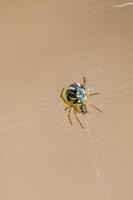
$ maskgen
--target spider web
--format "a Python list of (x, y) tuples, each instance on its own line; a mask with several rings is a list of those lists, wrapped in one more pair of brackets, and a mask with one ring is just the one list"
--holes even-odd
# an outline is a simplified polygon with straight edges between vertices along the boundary
[[(110, 144), (117, 145), (117, 142), (120, 141), (121, 133), (115, 134), (120, 129), (115, 127), (119, 125), (123, 126), (123, 128), (129, 125), (126, 118), (131, 119), (131, 112), (133, 108), (132, 104), (133, 96), (133, 74), (130, 66), (121, 72), (119, 67), (110, 65), (110, 51), (100, 50), (92, 50), (90, 51), (80, 52), (58, 56), (48, 64), (48, 68), (46, 71), (45, 69), (35, 76), (33, 81), (27, 84), (23, 91), (19, 92), (13, 88), (1, 88), (1, 116), (0, 120), (1, 124), (0, 133), (0, 139), (4, 141), (1, 145), (1, 151), (0, 156), (1, 162), (5, 162), (14, 158), (17, 153), (18, 155), (23, 151), (32, 151), (48, 161), (51, 160), (54, 164), (60, 162), (63, 166), (63, 162), (74, 162), (79, 164), (79, 161), (86, 163), (89, 169), (92, 167), (97, 177), (101, 182), (103, 187), (106, 192), (106, 199), (110, 200), (113, 199), (112, 192), (107, 176), (105, 152), (105, 145)], [(72, 82), (82, 82), (82, 77), (86, 75), (88, 89), (95, 92), (100, 92), (100, 95), (91, 98), (91, 102), (103, 110), (103, 114), (102, 115), (95, 110), (89, 107), (89, 114), (84, 116), (79, 116), (86, 129), (82, 130), (72, 114), (72, 118), (74, 126), (71, 126), (67, 118), (67, 112), (64, 111), (64, 105), (59, 97), (61, 89)], [(69, 10), (69, 14), (60, 9), (57, 18), (61, 15), (63, 17), (58, 19), (64, 22), (71, 19), (71, 15), (75, 17), (77, 24), (78, 22), (78, 17), (82, 19), (83, 22), (96, 18), (103, 14), (110, 15), (110, 3), (105, 3), (98, 9), (101, 4), (94, 4), (89, 13), (90, 17), (86, 18), (88, 11), (87, 1), (76, 3), (76, 8), (76, 9)], [(121, 125), (120, 117), (124, 111), (125, 114), (125, 124)], [(128, 152), (124, 148), (119, 151), (122, 151), (124, 156)], [(72, 2), (66, 6), (75, 6)], [(82, 11), (78, 16), (79, 10)], [(17, 130), (18, 135), (14, 134)], [(57, 69), (53, 68), (58, 65)], [(66, 67), (65, 71), (62, 66)], [(58, 77), (60, 72), (60, 78), (55, 78)], [(89, 177), (89, 173), (85, 175)]]

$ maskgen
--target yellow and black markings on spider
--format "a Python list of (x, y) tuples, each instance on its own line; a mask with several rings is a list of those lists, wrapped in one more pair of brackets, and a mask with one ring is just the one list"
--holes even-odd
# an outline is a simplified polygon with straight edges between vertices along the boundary
[(63, 96), (64, 88), (62, 90), (60, 96), (63, 101), (64, 102), (66, 106), (65, 110), (68, 110), (68, 118), (70, 122), (71, 125), (73, 125), (72, 121), (71, 120), (71, 110), (73, 109), (75, 117), (78, 122), (83, 129), (84, 129), (84, 127), (79, 119), (77, 115), (77, 113), (85, 114), (88, 113), (87, 106), (86, 108), (87, 103), (92, 107), (96, 109), (100, 112), (102, 113), (102, 110), (101, 110), (90, 102), (89, 100), (89, 96), (93, 96), (99, 94), (99, 92), (87, 94), (86, 84), (87, 82), (85, 77), (83, 77), (83, 82), (82, 84), (78, 83), (73, 83), (70, 85), (68, 87), (65, 93), (65, 97)]

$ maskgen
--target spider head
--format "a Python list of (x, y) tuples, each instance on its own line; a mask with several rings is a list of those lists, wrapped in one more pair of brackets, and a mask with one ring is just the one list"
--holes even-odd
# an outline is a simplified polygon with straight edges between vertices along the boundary
[(81, 114), (85, 114), (89, 112), (88, 111), (85, 103), (81, 103), (80, 105), (79, 103), (79, 111)]

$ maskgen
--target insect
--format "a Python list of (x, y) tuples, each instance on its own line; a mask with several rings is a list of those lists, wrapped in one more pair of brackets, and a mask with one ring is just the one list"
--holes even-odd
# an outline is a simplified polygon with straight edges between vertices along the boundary
[(77, 113), (84, 114), (89, 113), (87, 109), (87, 103), (92, 107), (96, 109), (100, 112), (102, 113), (102, 110), (97, 107), (90, 102), (89, 100), (89, 96), (93, 96), (99, 94), (99, 92), (87, 94), (87, 88), (86, 90), (87, 81), (85, 77), (83, 77), (83, 82), (82, 84), (78, 83), (73, 83), (67, 87), (69, 88), (66, 89), (65, 96), (64, 98), (63, 91), (64, 93), (64, 87), (62, 90), (60, 96), (63, 101), (64, 102), (66, 106), (65, 110), (68, 110), (68, 118), (70, 122), (71, 125), (73, 125), (71, 118), (71, 110), (73, 109), (74, 114), (76, 119), (82, 128), (84, 129), (84, 127), (80, 120), (79, 119), (77, 115)]

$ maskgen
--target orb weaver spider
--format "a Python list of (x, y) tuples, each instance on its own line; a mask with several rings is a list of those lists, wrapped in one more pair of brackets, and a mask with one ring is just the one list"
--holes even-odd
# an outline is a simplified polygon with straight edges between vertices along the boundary
[(83, 129), (84, 129), (84, 127), (78, 117), (77, 114), (78, 113), (84, 114), (88, 113), (88, 111), (86, 105), (87, 103), (92, 107), (96, 109), (100, 112), (102, 113), (102, 110), (97, 107), (90, 102), (88, 98), (88, 96), (93, 96), (99, 94), (99, 92), (87, 94), (87, 90), (86, 87), (87, 81), (85, 77), (83, 75), (83, 82), (82, 84), (78, 83), (73, 83), (70, 85), (68, 87), (65, 94), (66, 97), (63, 96), (64, 88), (62, 90), (60, 96), (63, 101), (64, 102), (66, 106), (65, 110), (69, 110), (68, 113), (68, 118), (71, 125), (73, 125), (71, 118), (71, 110), (73, 109), (75, 117), (78, 122)]

